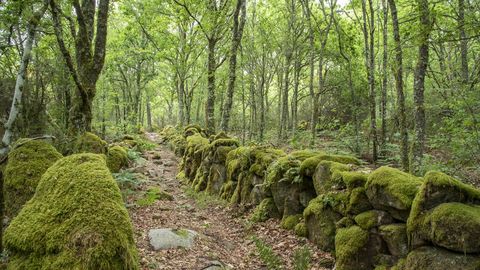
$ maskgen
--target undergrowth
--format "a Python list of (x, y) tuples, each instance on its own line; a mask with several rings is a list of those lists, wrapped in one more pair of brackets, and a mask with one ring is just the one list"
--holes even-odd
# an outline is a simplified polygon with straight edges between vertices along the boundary
[(277, 270), (284, 269), (283, 267), (281, 258), (274, 252), (271, 246), (267, 244), (256, 236), (252, 236), (252, 240), (255, 244), (259, 257), (269, 270)]

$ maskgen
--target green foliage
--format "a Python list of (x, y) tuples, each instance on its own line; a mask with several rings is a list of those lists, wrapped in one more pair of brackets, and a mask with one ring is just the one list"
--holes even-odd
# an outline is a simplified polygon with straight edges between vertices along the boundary
[(143, 181), (143, 176), (139, 174), (135, 174), (127, 171), (123, 171), (119, 173), (113, 173), (113, 176), (117, 183), (122, 193), (124, 200), (136, 190), (137, 190), (139, 186)]
[(282, 262), (281, 258), (275, 253), (271, 247), (263, 241), (257, 237), (253, 236), (252, 239), (256, 246), (258, 255), (262, 261), (266, 266), (268, 270), (278, 270), (283, 269)]
[(294, 267), (295, 270), (306, 270), (310, 269), (311, 259), (312, 254), (308, 246), (304, 246), (294, 251), (294, 259), (293, 263)]
[(169, 200), (169, 201), (173, 200), (173, 196), (170, 194), (162, 190), (158, 187), (150, 187), (146, 192), (141, 199), (137, 200), (136, 204), (141, 207), (153, 205), (157, 200)]

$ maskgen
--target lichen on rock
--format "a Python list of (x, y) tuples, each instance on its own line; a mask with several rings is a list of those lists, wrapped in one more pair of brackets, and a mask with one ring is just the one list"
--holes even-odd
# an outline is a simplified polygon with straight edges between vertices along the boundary
[(11, 151), (8, 156), (8, 161), (4, 171), (4, 187), (5, 215), (11, 219), (19, 212), (22, 207), (34, 194), (41, 177), (47, 169), (59, 159), (63, 156), (52, 146), (47, 141), (37, 140), (22, 139), (22, 143)]
[(119, 189), (106, 165), (104, 156), (93, 154), (76, 154), (59, 160), (45, 172), (39, 183), (35, 194), (31, 200), (26, 203), (24, 207), (5, 231), (4, 244), (10, 255), (8, 269), (42, 269), (46, 270), (65, 269), (109, 270), (118, 269), (138, 269), (137, 253), (133, 236), (133, 229)]

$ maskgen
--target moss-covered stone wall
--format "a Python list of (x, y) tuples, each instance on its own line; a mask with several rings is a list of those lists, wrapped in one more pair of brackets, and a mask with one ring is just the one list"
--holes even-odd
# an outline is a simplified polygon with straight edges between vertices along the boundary
[[(170, 128), (164, 131), (166, 141), (182, 160), (179, 178), (188, 182), (199, 192), (204, 191), (218, 195), (232, 204), (241, 204), (243, 209), (255, 208), (251, 216), (252, 222), (261, 222), (271, 218), (279, 218), (283, 228), (295, 231), (299, 236), (306, 237), (324, 250), (336, 254), (336, 270), (390, 269), (417, 270), (436, 269), (480, 269), (480, 191), (442, 173), (430, 172), (423, 177), (417, 177), (390, 167), (381, 167), (373, 171), (362, 165), (361, 161), (352, 156), (336, 155), (310, 150), (295, 151), (288, 154), (281, 150), (265, 146), (239, 146), (239, 142), (222, 132), (209, 137), (199, 126), (190, 126), (181, 131)], [(181, 148), (185, 151), (176, 151)]]

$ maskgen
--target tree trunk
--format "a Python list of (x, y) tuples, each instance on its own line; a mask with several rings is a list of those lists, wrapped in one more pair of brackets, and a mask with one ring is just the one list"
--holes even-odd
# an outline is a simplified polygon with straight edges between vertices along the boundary
[(209, 38), (208, 43), (208, 52), (207, 75), (207, 99), (205, 107), (205, 119), (206, 129), (211, 133), (215, 133), (215, 79), (216, 65), (215, 54), (216, 40), (212, 38)]
[(387, 129), (386, 124), (387, 102), (387, 90), (388, 80), (387, 82), (388, 76), (387, 68), (388, 60), (388, 34), (387, 30), (388, 16), (388, 5), (385, 0), (382, 0), (383, 18), (383, 51), (382, 74), (382, 82), (381, 105), (381, 146), (383, 150), (385, 148), (386, 140)]
[[(229, 74), (227, 92), (221, 125), (222, 130), (227, 131), (229, 130), (229, 124), (231, 111), (233, 104), (233, 97), (235, 89), (236, 74), (237, 64), (237, 52), (242, 40), (243, 30), (245, 24), (246, 18), (246, 5), (245, 0), (237, 0), (237, 3), (233, 19), (232, 38), (232, 43), (230, 51), (229, 68)], [(239, 21), (239, 17), (241, 13), (240, 23)]]
[(406, 117), (405, 98), (403, 88), (403, 56), (402, 47), (398, 17), (396, 5), (395, 0), (388, 0), (392, 17), (393, 32), (394, 36), (395, 48), (395, 60), (394, 71), (395, 81), (397, 96), (397, 106), (399, 121), (399, 126), (401, 137), (401, 159), (402, 167), (404, 171), (409, 171), (408, 144), (408, 133), (406, 121)]
[(12, 140), (14, 124), (16, 120), (18, 115), (21, 111), (22, 97), (26, 77), (26, 73), (30, 59), (36, 32), (36, 29), (48, 6), (48, 1), (44, 1), (44, 3), (41, 9), (34, 13), (32, 17), (29, 21), (27, 27), (27, 37), (26, 42), (24, 47), (19, 69), (17, 75), (13, 98), (12, 103), (10, 110), (8, 119), (5, 125), (5, 131), (2, 139), (0, 151), (0, 159), (9, 152), (11, 141)]
[(420, 173), (422, 166), (425, 143), (425, 127), (426, 129), (425, 120), (424, 95), (425, 79), (429, 56), (429, 38), (431, 30), (431, 24), (428, 0), (417, 0), (420, 21), (420, 25), (418, 57), (417, 63), (414, 76), (414, 98), (415, 112), (414, 116), (415, 124), (415, 139), (412, 150), (412, 158), (411, 171), (416, 174)]
[(467, 36), (465, 30), (465, 0), (458, 0), (458, 25), (460, 41), (461, 58), (461, 62), (462, 78), (464, 84), (468, 83), (469, 79), (468, 53), (468, 43)]

